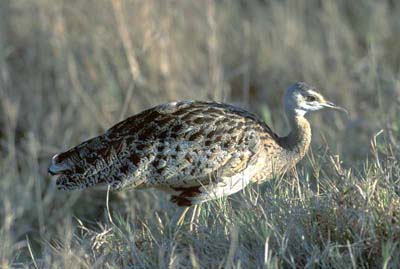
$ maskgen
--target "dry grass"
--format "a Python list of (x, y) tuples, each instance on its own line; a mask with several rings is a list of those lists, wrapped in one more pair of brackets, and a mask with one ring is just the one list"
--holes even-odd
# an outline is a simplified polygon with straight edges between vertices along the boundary
[[(395, 1), (214, 1), (105, 0), (75, 1), (48, 0), (32, 1), (4, 1), (0, 5), (0, 268), (121, 268), (300, 268), (400, 268), (400, 148), (400, 51), (398, 47), (400, 40), (400, 5)], [(57, 191), (46, 172), (51, 155), (99, 133), (119, 120), (152, 105), (178, 99), (208, 99), (229, 101), (247, 107), (260, 114), (281, 134), (287, 132), (280, 101), (284, 88), (300, 79), (320, 87), (325, 94), (351, 112), (348, 118), (339, 114), (324, 112), (310, 117), (314, 127), (313, 149), (294, 172), (260, 186), (253, 186), (227, 199), (203, 204), (195, 232), (190, 232), (187, 222), (179, 231), (170, 231), (169, 224), (176, 208), (166, 202), (166, 197), (152, 191), (131, 191), (111, 194), (109, 213), (106, 208), (106, 193), (100, 190), (66, 193)]]

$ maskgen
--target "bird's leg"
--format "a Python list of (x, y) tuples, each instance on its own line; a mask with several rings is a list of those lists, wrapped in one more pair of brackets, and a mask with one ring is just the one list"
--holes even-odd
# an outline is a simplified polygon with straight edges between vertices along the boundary
[(183, 225), (184, 218), (189, 208), (190, 207), (177, 207), (176, 211), (174, 215), (171, 220), (170, 225), (171, 232), (172, 231), (176, 229)]
[(185, 216), (187, 213), (190, 207), (185, 207), (182, 212), (177, 222), (177, 226), (180, 226), (178, 227), (182, 226), (182, 225), (184, 222)]
[(194, 230), (197, 231), (198, 221), (198, 220), (200, 213), (200, 204), (195, 204), (193, 209), (192, 216), (190, 222), (189, 230), (192, 231)]

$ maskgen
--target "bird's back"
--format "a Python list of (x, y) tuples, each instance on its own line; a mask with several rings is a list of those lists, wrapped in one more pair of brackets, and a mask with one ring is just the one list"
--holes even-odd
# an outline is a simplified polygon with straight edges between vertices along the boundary
[(49, 171), (60, 175), (57, 181), (59, 188), (66, 189), (77, 189), (87, 187), (99, 183), (109, 184), (113, 188), (119, 188), (127, 186), (137, 187), (156, 186), (171, 186), (175, 188), (195, 186), (222, 177), (229, 177), (241, 172), (258, 159), (261, 153), (266, 159), (265, 145), (270, 144), (277, 150), (277, 137), (266, 124), (261, 121), (254, 115), (242, 109), (230, 105), (213, 102), (189, 101), (169, 103), (155, 107), (128, 118), (112, 127), (104, 134), (84, 142), (68, 151), (55, 156)]

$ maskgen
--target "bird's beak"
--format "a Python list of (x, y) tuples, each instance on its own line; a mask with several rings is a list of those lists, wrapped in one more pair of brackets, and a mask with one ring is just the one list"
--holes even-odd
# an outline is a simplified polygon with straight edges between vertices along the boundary
[(348, 114), (348, 111), (345, 109), (334, 104), (335, 103), (329, 102), (328, 101), (324, 103), (323, 106), (329, 108), (335, 109), (336, 110), (341, 111), (347, 114)]

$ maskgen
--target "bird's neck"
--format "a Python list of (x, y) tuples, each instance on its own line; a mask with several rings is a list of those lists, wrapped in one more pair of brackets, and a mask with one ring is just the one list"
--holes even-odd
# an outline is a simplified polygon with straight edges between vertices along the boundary
[(283, 143), (287, 149), (291, 152), (292, 157), (296, 162), (302, 159), (308, 150), (311, 142), (311, 128), (309, 123), (307, 119), (302, 115), (293, 112), (291, 113), (287, 113), (287, 117), (291, 128), (289, 135), (283, 138)]

